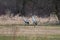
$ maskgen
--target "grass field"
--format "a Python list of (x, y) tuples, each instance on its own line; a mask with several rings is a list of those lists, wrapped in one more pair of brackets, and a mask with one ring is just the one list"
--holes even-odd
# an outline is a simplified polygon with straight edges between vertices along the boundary
[(60, 35), (50, 35), (46, 36), (48, 35), (43, 36), (39, 35), (40, 36), (33, 35), (35, 36), (23, 36), (15, 37), (15, 38), (12, 36), (0, 36), (0, 40), (60, 40)]
[[(24, 22), (22, 21), (23, 20), (22, 17), (20, 17), (17, 15), (17, 16), (13, 17), (10, 18), (7, 14), (6, 16), (3, 15), (3, 16), (0, 17), (0, 40), (60, 40), (60, 25), (58, 25), (57, 24), (55, 25), (55, 24), (49, 24), (49, 23), (47, 23), (45, 24), (44, 22), (46, 22), (49, 21), (49, 18), (50, 18), (50, 21), (51, 23), (55, 23), (56, 21), (58, 21), (57, 17), (55, 18), (52, 14), (51, 18), (49, 17), (49, 18), (44, 18), (45, 19), (37, 17), (37, 21), (40, 21), (38, 22), (38, 25), (33, 25), (33, 24), (30, 24), (30, 25), (24, 25)], [(18, 34), (18, 36), (15, 37), (15, 36), (11, 36), (12, 33), (14, 35)], [(32, 22), (32, 18), (29, 18), (30, 21)], [(49, 34), (52, 34), (52, 35), (49, 35)], [(52, 19), (54, 19), (52, 20)], [(25, 34), (27, 34), (25, 35)], [(42, 24), (41, 24), (42, 23)], [(44, 24), (43, 23), (44, 23)], [(17, 29), (16, 29), (17, 28)], [(40, 33), (41, 33), (41, 34)], [(53, 33), (53, 34), (52, 33)], [(24, 34), (24, 35), (23, 34)], [(30, 35), (29, 35), (30, 34)], [(43, 35), (44, 34), (44, 35)]]
[[(33, 35), (31, 34), (31, 35), (22, 35), (20, 34), (20, 36), (17, 36), (15, 37), (15, 36), (5, 36), (3, 35), (4, 36), (0, 35), (0, 40), (60, 40), (60, 34), (51, 34), (51, 35), (44, 34), (44, 35), (42, 34), (40, 35), (40, 34), (33, 34)], [(10, 30), (11, 28), (13, 28), (13, 27), (18, 27), (18, 30), (21, 29), (21, 31), (20, 32), (24, 33), (24, 32), (21, 32), (26, 30), (27, 33), (27, 29), (29, 31), (32, 32), (33, 30), (38, 30), (38, 29), (46, 30), (47, 33), (48, 33), (48, 31), (52, 31), (52, 33), (53, 33), (53, 30), (55, 30), (55, 31), (59, 31), (58, 33), (60, 32), (60, 25), (44, 25), (44, 26), (41, 25), (41, 26), (38, 25), (38, 26), (37, 26), (34, 28), (34, 25), (27, 25), (25, 26), (25, 25), (19, 25), (19, 24), (16, 25), (16, 24), (13, 24), (13, 25), (0, 25), (0, 28), (2, 30), (3, 29), (5, 30), (4, 28), (6, 28), (6, 29)], [(40, 31), (37, 31), (37, 32), (40, 32)], [(30, 29), (33, 29), (33, 30)], [(24, 29), (22, 30), (22, 29)], [(47, 30), (49, 30), (47, 31)], [(35, 31), (36, 32), (36, 31)], [(42, 33), (43, 33), (43, 32)]]

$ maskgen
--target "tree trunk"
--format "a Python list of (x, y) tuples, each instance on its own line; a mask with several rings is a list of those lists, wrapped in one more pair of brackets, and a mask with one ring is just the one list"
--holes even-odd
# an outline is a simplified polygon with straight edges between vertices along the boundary
[(60, 1), (59, 0), (55, 0), (55, 4), (56, 14), (58, 18), (59, 22), (60, 25)]

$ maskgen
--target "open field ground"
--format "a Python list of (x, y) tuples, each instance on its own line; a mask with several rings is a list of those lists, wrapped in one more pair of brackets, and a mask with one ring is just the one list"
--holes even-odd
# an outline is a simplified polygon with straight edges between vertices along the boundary
[(59, 25), (57, 26), (26, 26), (22, 25), (24, 26), (16, 25), (3, 25), (1, 26), (0, 27), (0, 34), (3, 35), (15, 35), (13, 34), (17, 35), (15, 36), (24, 35), (37, 34), (49, 34), (47, 35), (52, 34), (60, 34), (60, 26)]
[(44, 36), (40, 35), (32, 35), (30, 36), (19, 36), (14, 38), (13, 36), (0, 36), (0, 40), (60, 40), (60, 35), (42, 35)]
[(13, 24), (15, 25), (0, 25), (0, 40), (60, 40), (60, 25), (53, 25), (49, 26), (51, 25), (47, 26), (49, 25), (43, 26), (31, 26), (27, 25), (26, 26), (24, 25), (20, 25), (22, 26), (18, 25)]

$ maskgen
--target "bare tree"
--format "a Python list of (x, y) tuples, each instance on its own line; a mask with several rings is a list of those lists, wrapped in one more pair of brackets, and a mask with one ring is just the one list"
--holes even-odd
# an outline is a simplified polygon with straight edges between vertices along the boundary
[(60, 25), (60, 0), (54, 0), (55, 10), (55, 14), (57, 15), (59, 22)]

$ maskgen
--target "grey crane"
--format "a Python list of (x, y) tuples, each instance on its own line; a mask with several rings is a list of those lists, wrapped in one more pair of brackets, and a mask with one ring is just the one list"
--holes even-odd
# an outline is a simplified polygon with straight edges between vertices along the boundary
[(25, 17), (23, 17), (23, 20), (25, 24), (29, 24), (29, 20)]
[(32, 16), (32, 21), (34, 25), (37, 25), (37, 21), (35, 17), (36, 16)]

